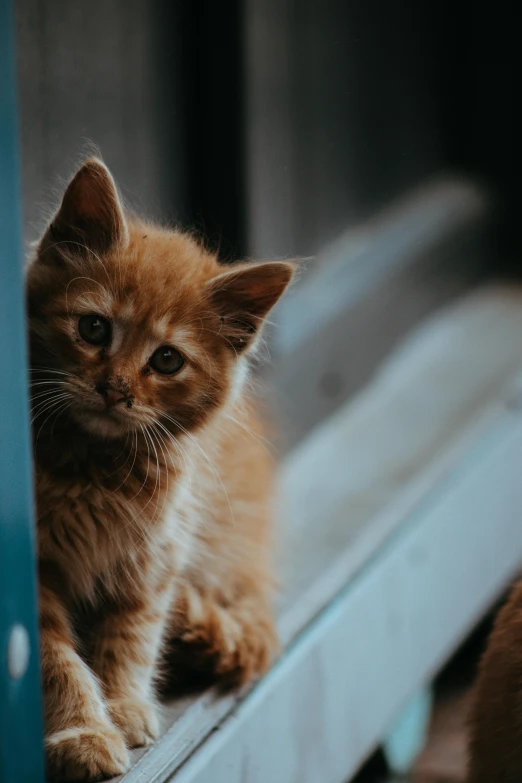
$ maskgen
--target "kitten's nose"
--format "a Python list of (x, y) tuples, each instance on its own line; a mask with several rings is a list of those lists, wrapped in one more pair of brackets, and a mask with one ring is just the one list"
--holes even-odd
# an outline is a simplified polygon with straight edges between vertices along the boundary
[(105, 402), (107, 408), (113, 407), (121, 402), (125, 402), (126, 398), (121, 392), (114, 389), (110, 387), (104, 386), (99, 386), (97, 389), (98, 393), (102, 396)]

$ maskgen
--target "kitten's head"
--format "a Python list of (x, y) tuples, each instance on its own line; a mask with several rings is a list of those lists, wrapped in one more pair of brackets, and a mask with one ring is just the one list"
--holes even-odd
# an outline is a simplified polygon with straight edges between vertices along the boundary
[(97, 436), (117, 438), (159, 421), (171, 431), (191, 430), (205, 422), (212, 413), (229, 400), (244, 373), (242, 367), (266, 316), (288, 285), (294, 271), (291, 262), (250, 263), (224, 267), (189, 235), (148, 225), (125, 215), (113, 180), (107, 168), (98, 159), (90, 159), (80, 168), (66, 190), (60, 209), (45, 233), (27, 276), (34, 414), (40, 422), (60, 415), (81, 425), (85, 431)]

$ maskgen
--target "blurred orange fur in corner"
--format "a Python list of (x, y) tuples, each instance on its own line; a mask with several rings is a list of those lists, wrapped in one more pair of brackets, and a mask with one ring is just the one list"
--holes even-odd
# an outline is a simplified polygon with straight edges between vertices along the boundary
[(468, 783), (519, 783), (522, 779), (522, 581), (514, 588), (508, 601), (498, 615), (480, 666), (471, 717), (470, 761)]

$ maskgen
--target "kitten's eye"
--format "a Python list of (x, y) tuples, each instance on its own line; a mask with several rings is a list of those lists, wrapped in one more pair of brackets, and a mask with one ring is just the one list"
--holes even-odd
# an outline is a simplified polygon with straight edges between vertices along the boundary
[(104, 317), (97, 315), (85, 315), (79, 318), (78, 325), (78, 330), (80, 335), (84, 341), (92, 345), (99, 346), (108, 345), (111, 338), (111, 326), (109, 321)]
[(155, 351), (149, 361), (150, 366), (159, 373), (164, 374), (173, 374), (179, 371), (184, 364), (184, 360), (180, 353), (174, 348), (166, 346), (162, 346)]

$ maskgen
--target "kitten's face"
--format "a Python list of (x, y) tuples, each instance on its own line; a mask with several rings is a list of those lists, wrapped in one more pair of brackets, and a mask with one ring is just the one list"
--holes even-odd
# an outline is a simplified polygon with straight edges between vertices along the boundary
[(74, 421), (93, 436), (117, 438), (145, 429), (178, 433), (195, 429), (230, 398), (243, 374), (245, 357), (266, 314), (284, 291), (292, 274), (292, 265), (280, 262), (224, 268), (189, 236), (159, 229), (125, 218), (111, 176), (100, 161), (87, 161), (70, 184), (60, 209), (44, 238), (27, 277), (31, 348), (33, 413), (36, 428), (58, 416)]

